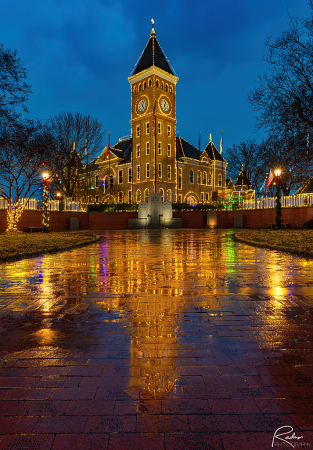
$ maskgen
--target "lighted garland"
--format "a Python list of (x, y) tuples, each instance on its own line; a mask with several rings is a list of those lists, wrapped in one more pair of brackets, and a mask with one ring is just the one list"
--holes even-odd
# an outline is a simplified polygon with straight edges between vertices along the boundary
[(8, 225), (6, 232), (16, 232), (18, 231), (17, 226), (17, 224), (23, 211), (25, 208), (27, 201), (24, 199), (22, 199), (19, 206), (16, 202), (10, 205), (10, 202), (8, 205), (7, 219)]
[(42, 222), (43, 226), (43, 232), (49, 232), (49, 220), (48, 201), (48, 195), (49, 191), (48, 182), (47, 180), (43, 180), (42, 182), (43, 186), (43, 201), (42, 205), (43, 213), (43, 218)]
[(226, 209), (231, 209), (234, 203), (234, 199), (232, 195), (233, 194), (227, 195), (223, 193), (222, 195), (223, 195), (224, 200), (222, 202), (223, 207)]

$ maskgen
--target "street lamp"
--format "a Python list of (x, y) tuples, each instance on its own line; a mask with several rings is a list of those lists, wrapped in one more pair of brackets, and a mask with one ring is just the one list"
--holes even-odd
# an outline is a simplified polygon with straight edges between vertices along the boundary
[(276, 227), (277, 229), (281, 229), (281, 225), (282, 221), (281, 217), (282, 215), (282, 211), (280, 198), (280, 190), (279, 185), (280, 181), (281, 171), (280, 169), (276, 169), (274, 172), (276, 179), (276, 205), (275, 209), (276, 213)]
[(43, 195), (43, 201), (42, 205), (43, 211), (43, 222), (42, 220), (43, 228), (43, 232), (47, 233), (48, 231), (49, 233), (49, 223), (48, 202), (48, 198), (49, 186), (48, 188), (49, 173), (45, 172), (42, 175)]

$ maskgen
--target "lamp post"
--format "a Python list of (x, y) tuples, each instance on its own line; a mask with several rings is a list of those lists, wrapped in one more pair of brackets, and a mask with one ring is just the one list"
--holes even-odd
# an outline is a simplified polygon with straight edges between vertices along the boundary
[(281, 225), (282, 221), (281, 216), (282, 216), (281, 207), (281, 201), (279, 184), (280, 180), (281, 171), (280, 169), (276, 169), (274, 172), (276, 179), (276, 205), (275, 209), (276, 213), (276, 227), (277, 229), (281, 229)]
[(49, 223), (48, 202), (48, 195), (49, 189), (48, 185), (49, 173), (45, 172), (42, 175), (43, 195), (43, 201), (42, 205), (43, 211), (43, 218), (42, 222), (43, 226), (43, 232), (45, 233), (49, 232)]

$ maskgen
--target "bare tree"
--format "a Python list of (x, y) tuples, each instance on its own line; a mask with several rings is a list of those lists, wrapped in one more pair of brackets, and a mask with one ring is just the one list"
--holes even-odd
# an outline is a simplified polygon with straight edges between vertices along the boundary
[(8, 202), (8, 211), (7, 220), (8, 224), (7, 231), (17, 231), (17, 223), (30, 198), (37, 193), (42, 180), (41, 176), (47, 164), (49, 165), (51, 155), (53, 155), (55, 147), (55, 140), (49, 128), (38, 121), (32, 121), (28, 120), (14, 125), (11, 122), (10, 126), (2, 126), (0, 132), (0, 196)]
[(264, 171), (266, 168), (262, 159), (262, 155), (260, 147), (254, 139), (248, 139), (232, 146), (224, 150), (224, 156), (228, 163), (227, 170), (228, 168), (228, 174), (232, 179), (233, 182), (235, 182), (243, 167), (247, 176), (252, 184), (252, 188), (257, 191), (255, 192), (260, 195), (260, 189), (264, 176)]
[(103, 148), (103, 142), (105, 131), (101, 122), (97, 119), (79, 112), (62, 112), (51, 118), (49, 121), (58, 143), (56, 152), (51, 166), (51, 170), (54, 176), (55, 186), (65, 197), (75, 198), (79, 196), (79, 188), (83, 177), (88, 178), (88, 167), (98, 154)]
[(17, 120), (18, 114), (16, 110), (19, 106), (27, 113), (26, 105), (25, 104), (31, 91), (30, 86), (27, 82), (27, 71), (22, 65), (21, 61), (17, 58), (17, 52), (9, 49), (5, 50), (2, 43), (0, 46), (0, 123), (8, 125), (11, 121)]
[[(297, 134), (305, 137), (309, 134), (313, 137), (313, 1), (311, 0), (310, 5), (312, 9), (311, 18), (290, 18), (289, 29), (272, 42), (269, 38), (266, 42), (267, 50), (264, 60), (267, 64), (267, 72), (258, 78), (258, 86), (248, 94), (248, 99), (254, 110), (258, 113), (257, 122), (257, 128), (262, 127), (270, 132), (280, 136)], [(308, 152), (305, 143), (301, 151)]]

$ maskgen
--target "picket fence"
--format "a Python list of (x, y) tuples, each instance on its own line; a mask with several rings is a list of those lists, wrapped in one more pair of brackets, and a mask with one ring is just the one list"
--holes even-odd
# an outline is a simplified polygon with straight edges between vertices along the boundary
[[(305, 195), (281, 196), (281, 202), (282, 208), (295, 207), (304, 207), (313, 205), (313, 194), (309, 194)], [(267, 198), (260, 198), (249, 200), (243, 200), (241, 205), (243, 210), (256, 209), (268, 209), (276, 207), (276, 197), (269, 197)]]

